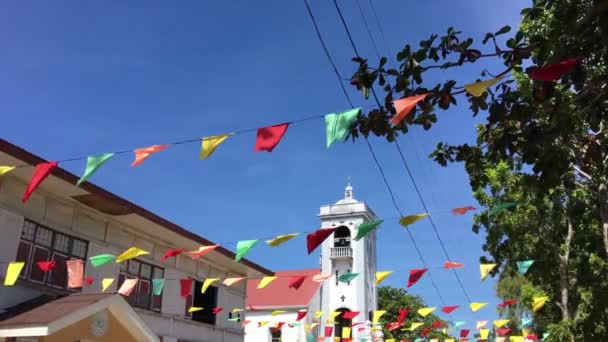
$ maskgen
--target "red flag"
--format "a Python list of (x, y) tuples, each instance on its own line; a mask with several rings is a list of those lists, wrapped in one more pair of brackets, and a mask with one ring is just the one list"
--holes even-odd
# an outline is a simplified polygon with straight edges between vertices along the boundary
[(216, 307), (212, 309), (212, 313), (215, 314), (216, 314), (220, 313), (223, 309), (220, 307)]
[(337, 229), (335, 228), (330, 228), (326, 229), (320, 229), (314, 232), (307, 235), (307, 246), (308, 254), (310, 254), (330, 235)]
[(476, 210), (476, 208), (472, 206), (467, 206), (465, 207), (456, 208), (452, 209), (453, 216), (454, 215), (463, 215), (467, 213), (469, 211)]
[(331, 337), (333, 331), (333, 327), (331, 326), (325, 326), (324, 333), (325, 337)]
[(306, 279), (306, 276), (295, 276), (293, 277), (292, 277), (289, 284), (289, 288), (293, 288), (296, 290), (298, 290)]
[(398, 309), (398, 315), (397, 322), (399, 323), (403, 323), (406, 317), (409, 312), (409, 310), (407, 309)]
[(549, 65), (537, 68), (529, 73), (530, 78), (534, 80), (541, 81), (554, 81), (560, 78), (564, 75), (568, 73), (576, 66), (578, 62), (578, 58), (571, 58), (560, 62), (556, 64)]
[(445, 306), (442, 308), (442, 312), (449, 314), (458, 308), (460, 307), (457, 305), (455, 306)]
[(307, 315), (307, 311), (305, 310), (301, 310), (297, 312), (297, 316), (296, 321), (300, 321), (302, 319)]
[(180, 293), (181, 297), (186, 297), (191, 293), (192, 285), (193, 280), (189, 278), (183, 278), (181, 279), (180, 280)]
[(161, 257), (160, 261), (162, 262), (171, 257), (174, 257), (184, 252), (184, 250), (182, 249), (172, 249), (174, 250), (169, 250)]
[(513, 304), (517, 302), (517, 300), (513, 299), (509, 300), (506, 300), (503, 302), (497, 305), (500, 307), (503, 308)]
[(444, 322), (440, 321), (435, 321), (432, 323), (432, 327), (434, 328), (438, 328), (444, 325)]
[(425, 93), (427, 94), (416, 95), (393, 101), (393, 104), (395, 108), (396, 112), (395, 116), (391, 120), (391, 125), (398, 125), (406, 116), (410, 114), (410, 113), (420, 101), (424, 100), (430, 93)]
[(263, 151), (272, 152), (273, 150), (279, 143), (286, 132), (289, 125), (289, 123), (287, 123), (276, 125), (257, 129), (257, 136), (254, 151)]
[(397, 322), (393, 322), (391, 323), (386, 323), (384, 326), (384, 328), (390, 331), (396, 330), (402, 326), (402, 323)]
[(457, 268), (461, 268), (465, 265), (464, 264), (456, 262), (448, 261), (447, 260), (444, 264), (444, 268), (446, 269)]
[(85, 277), (84, 276), (84, 281), (87, 286), (93, 285), (92, 284), (94, 280), (94, 278), (89, 276)]
[(509, 328), (499, 328), (501, 329), (496, 329), (496, 332), (500, 335), (505, 335), (509, 333), (511, 329)]
[(470, 332), (471, 331), (467, 329), (464, 329), (460, 330), (460, 337), (462, 338), (466, 338)]
[(428, 333), (432, 331), (432, 329), (430, 328), (423, 328), (420, 334), (421, 337), (425, 337)]
[(532, 333), (533, 334), (529, 334), (526, 338), (526, 339), (534, 341), (537, 341), (538, 340), (538, 336), (537, 335)]
[(278, 322), (275, 327), (272, 328), (272, 331), (275, 332), (280, 331), (282, 327), (285, 323), (286, 322)]
[(36, 263), (39, 269), (44, 272), (47, 272), (55, 268), (56, 264), (56, 262), (54, 261), (40, 261)]
[(344, 312), (342, 316), (345, 319), (351, 320), (353, 319), (357, 316), (358, 316), (360, 312), (358, 311), (346, 311), (348, 312)]
[(22, 202), (25, 203), (36, 188), (47, 178), (54, 168), (58, 167), (58, 162), (46, 162), (44, 163), (40, 163), (35, 166), (35, 169), (31, 179), (22, 198)]
[(408, 288), (412, 286), (419, 281), (422, 276), (424, 275), (427, 270), (426, 268), (421, 268), (423, 269), (414, 269), (410, 270), (410, 271), (407, 288), (408, 286)]

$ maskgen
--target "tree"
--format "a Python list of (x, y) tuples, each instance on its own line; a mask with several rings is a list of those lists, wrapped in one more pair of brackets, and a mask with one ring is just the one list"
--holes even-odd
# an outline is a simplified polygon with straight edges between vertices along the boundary
[[(401, 327), (390, 331), (385, 324), (384, 333), (385, 338), (406, 339), (414, 340), (422, 334), (429, 338), (443, 338), (447, 336), (440, 331), (447, 326), (448, 322), (443, 321), (435, 315), (431, 314), (425, 317), (421, 317), (416, 313), (418, 309), (425, 307), (423, 300), (420, 297), (408, 294), (406, 290), (402, 288), (396, 288), (388, 286), (383, 286), (378, 288), (378, 304), (379, 310), (387, 310), (381, 320), (388, 323), (397, 322), (399, 314), (399, 309), (406, 309), (409, 311)], [(425, 324), (413, 331), (404, 331), (403, 328), (409, 328), (413, 322), (421, 322)], [(443, 324), (439, 327), (433, 327), (434, 322), (440, 322)]]
[[(368, 60), (359, 57), (352, 59), (359, 65), (350, 82), (365, 94), (371, 93), (379, 106), (358, 117), (349, 134), (354, 139), (375, 134), (393, 142), (413, 124), (429, 129), (438, 119), (437, 111), (457, 105), (457, 96), (464, 96), (473, 115), (484, 115), (487, 123), (478, 127), (476, 145), (451, 145), (440, 142), (430, 156), (441, 165), (453, 162), (463, 162), (476, 198), (485, 209), (476, 215), (473, 230), (476, 234), (483, 228), (487, 234), (484, 248), (499, 267), (494, 271), (506, 279), (517, 275), (516, 261), (534, 258), (538, 266), (525, 276), (527, 280), (518, 290), (523, 304), (521, 310), (529, 310), (532, 297), (539, 294), (547, 294), (555, 303), (533, 314), (537, 332), (549, 332), (554, 341), (608, 341), (608, 200), (608, 0), (533, 0), (532, 6), (523, 10), (520, 28), (502, 45), (499, 38), (510, 33), (511, 28), (506, 26), (493, 33), (488, 33), (480, 46), (474, 46), (473, 38), (463, 38), (461, 32), (450, 27), (443, 36), (433, 34), (416, 48), (408, 44), (397, 54), (398, 69), (386, 69), (387, 59), (383, 57), (375, 68), (369, 66)], [(429, 70), (457, 68), (465, 64), (477, 63), (487, 58), (499, 58), (505, 68), (492, 74), (484, 70), (480, 73), (483, 79), (511, 74), (513, 79), (503, 79), (480, 96), (469, 95), (455, 79), (430, 86), (423, 84)], [(572, 58), (577, 58), (576, 67), (555, 81), (534, 81), (528, 75), (534, 69)], [(425, 93), (431, 93), (404, 121), (393, 127), (389, 121), (395, 114), (392, 100)], [(490, 209), (504, 202), (517, 202), (515, 208), (495, 214)], [(383, 102), (378, 98), (376, 88), (385, 91)], [(524, 71), (523, 65), (533, 65)]]

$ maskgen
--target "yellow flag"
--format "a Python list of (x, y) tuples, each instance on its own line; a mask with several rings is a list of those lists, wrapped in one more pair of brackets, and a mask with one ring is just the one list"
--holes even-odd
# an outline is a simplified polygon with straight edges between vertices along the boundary
[(433, 312), (436, 308), (434, 307), (424, 307), (426, 308), (422, 308), (418, 309), (417, 313), (421, 316), (425, 317)]
[(527, 329), (522, 329), (522, 336), (528, 336), (530, 333), (531, 332)]
[(199, 307), (191, 306), (188, 310), (189, 314), (190, 313), (203, 310), (203, 307)]
[(495, 327), (500, 328), (507, 324), (510, 321), (507, 319), (503, 320), (494, 320), (494, 322), (493, 322), (495, 326)]
[(382, 271), (380, 272), (376, 272), (376, 277), (375, 284), (377, 285), (379, 284), (392, 273), (394, 272), (392, 271)]
[(206, 278), (203, 283), (203, 284), (201, 288), (201, 293), (203, 293), (204, 294), (210, 285), (215, 282), (219, 280), (221, 278)]
[(114, 279), (112, 278), (106, 278), (102, 279), (102, 292), (106, 292), (105, 291), (114, 281)]
[(322, 316), (323, 315), (323, 311), (316, 311), (315, 313), (315, 317), (318, 318)]
[(277, 278), (277, 276), (265, 276), (267, 277), (263, 277), (259, 284), (257, 288), (260, 289), (264, 288), (265, 287)]
[(372, 323), (374, 324), (378, 324), (379, 320), (386, 312), (385, 310), (378, 310), (373, 312), (373, 318)]
[(522, 336), (510, 336), (509, 339), (510, 342), (524, 342), (524, 337)]
[(341, 342), (341, 337), (334, 337), (334, 342)]
[(284, 310), (275, 310), (270, 313), (272, 314), (270, 315), (275, 316), (279, 314), (287, 312)]
[(532, 309), (534, 313), (535, 312), (536, 312), (542, 308), (545, 304), (548, 301), (549, 297), (544, 296), (542, 297), (533, 297)]
[(199, 155), (199, 159), (205, 159), (211, 156), (218, 146), (233, 134), (231, 133), (222, 135), (206, 137), (202, 139), (201, 150)]
[(489, 304), (486, 302), (472, 302), (474, 303), (470, 303), (470, 307), (473, 312), (475, 312), (479, 310)]
[(334, 319), (342, 313), (339, 311), (334, 311), (330, 313), (330, 316), (328, 320), (327, 321), (328, 324), (333, 324), (335, 323)]
[(0, 176), (6, 174), (15, 169), (15, 166), (0, 166)]
[(6, 286), (12, 286), (14, 285), (22, 270), (25, 264), (24, 262), (10, 262), (8, 265), (4, 282), (5, 287)]
[(351, 332), (351, 328), (349, 327), (343, 327), (342, 330), (342, 338), (350, 338)]
[(239, 308), (235, 308), (231, 311), (234, 313), (242, 312), (244, 310)]
[(477, 97), (482, 96), (485, 91), (490, 87), (499, 82), (504, 76), (500, 76), (495, 78), (483, 81), (476, 82), (474, 83), (465, 85), (464, 87), (472, 96)]
[(267, 321), (259, 321), (258, 323), (258, 327), (261, 327), (267, 324), (269, 322)]
[(117, 256), (115, 260), (116, 262), (117, 263), (131, 259), (135, 258), (142, 255), (146, 255), (150, 253), (136, 247), (131, 247), (118, 256)]
[(399, 221), (400, 224), (405, 227), (414, 223), (423, 218), (427, 217), (429, 215), (426, 213), (420, 213), (422, 214), (418, 214), (401, 217), (401, 219)]
[(492, 264), (480, 264), (480, 266), (481, 280), (483, 281), (488, 275), (496, 266), (496, 264), (494, 263)]
[(425, 323), (417, 322), (412, 322), (410, 327), (406, 330), (413, 331), (424, 324)]
[(286, 242), (299, 235), (299, 233), (291, 233), (293, 234), (281, 235), (280, 235), (270, 240), (266, 241), (267, 244), (272, 247), (276, 247)]
[(448, 339), (445, 339), (444, 342), (455, 342), (455, 339), (450, 339), (452, 338)]
[(484, 340), (487, 340), (489, 333), (489, 329), (479, 329), (480, 338)]
[(385, 342), (396, 342), (396, 340), (392, 338), (388, 338), (390, 339), (385, 339)]
[(478, 330), (484, 327), (485, 327), (488, 322), (487, 320), (482, 320), (484, 321), (477, 321), (476, 329), (478, 329)]

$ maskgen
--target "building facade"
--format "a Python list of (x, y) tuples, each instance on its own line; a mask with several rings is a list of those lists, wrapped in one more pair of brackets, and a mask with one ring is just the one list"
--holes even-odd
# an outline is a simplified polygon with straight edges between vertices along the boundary
[[(364, 222), (375, 220), (376, 216), (366, 203), (355, 200), (351, 184), (346, 187), (344, 198), (333, 204), (320, 207), (321, 229), (335, 229), (334, 233), (325, 240), (321, 247), (321, 269), (284, 271), (276, 273), (283, 276), (263, 289), (256, 289), (258, 281), (249, 281), (247, 302), (248, 306), (245, 342), (277, 342), (281, 341), (300, 342), (315, 340), (319, 337), (345, 337), (344, 327), (351, 328), (349, 336), (354, 341), (378, 341), (383, 339), (372, 336), (371, 325), (373, 311), (377, 310), (377, 296), (375, 283), (376, 265), (376, 233), (372, 232), (358, 241), (354, 241), (359, 225)], [(304, 290), (295, 290), (288, 287), (289, 276), (302, 276), (307, 275)], [(343, 313), (351, 311), (360, 313), (353, 319), (344, 319), (341, 314), (333, 321), (328, 321), (330, 313), (337, 311)], [(337, 277), (346, 273), (358, 273), (357, 277), (347, 283), (339, 282)], [(300, 311), (306, 311), (307, 315), (302, 325), (293, 322)], [(322, 282), (312, 281), (313, 276), (319, 274), (333, 276)], [(315, 323), (310, 331), (305, 331), (304, 327)], [(315, 317), (317, 311), (323, 311), (323, 316)], [(331, 332), (326, 332), (326, 327), (331, 327)]]
[[(323, 242), (321, 253), (321, 269), (323, 274), (331, 274), (335, 277), (326, 281), (321, 290), (321, 307), (324, 312), (340, 312), (356, 311), (360, 314), (352, 320), (344, 320), (339, 317), (333, 325), (333, 336), (342, 337), (342, 328), (351, 326), (354, 322), (363, 323), (368, 323), (351, 330), (353, 340), (367, 339), (371, 341), (371, 333), (368, 321), (372, 320), (373, 311), (377, 310), (377, 296), (375, 283), (376, 265), (376, 232), (374, 231), (357, 241), (354, 240), (359, 226), (363, 222), (375, 220), (376, 216), (365, 202), (358, 201), (354, 198), (352, 185), (346, 186), (344, 198), (333, 204), (320, 207), (321, 228), (335, 228), (334, 234)], [(339, 282), (336, 278), (345, 273), (358, 273), (358, 276), (348, 283)], [(321, 332), (328, 322), (324, 320), (320, 322)]]
[[(108, 278), (116, 279), (105, 292), (114, 292), (126, 278), (139, 278), (137, 286), (126, 299), (149, 328), (163, 341), (212, 341), (235, 342), (244, 341), (242, 323), (229, 312), (234, 308), (245, 308), (246, 282), (227, 287), (222, 285), (213, 286), (202, 295), (200, 288), (204, 279), (212, 277), (260, 277), (274, 273), (246, 259), (235, 263), (233, 253), (221, 247), (197, 260), (183, 254), (161, 261), (162, 254), (171, 249), (194, 250), (213, 243), (130, 202), (92, 184), (85, 182), (79, 187), (74, 186), (79, 177), (59, 168), (53, 171), (25, 204), (20, 200), (31, 176), (33, 167), (22, 167), (0, 177), (0, 275), (3, 279), (7, 263), (13, 261), (24, 261), (25, 266), (15, 286), (0, 286), (0, 319), (11, 317), (13, 313), (46, 301), (74, 293), (101, 293), (101, 279)], [(0, 165), (36, 165), (44, 160), (4, 140), (0, 140)], [(95, 268), (86, 262), (91, 256), (107, 253), (117, 255), (134, 246), (151, 253), (125, 262), (108, 264)], [(92, 284), (76, 290), (67, 288), (66, 260), (78, 259), (85, 260), (84, 276), (93, 278)], [(186, 296), (180, 295), (180, 279), (193, 278), (192, 292)], [(165, 284), (161, 295), (155, 296), (152, 290), (152, 279), (165, 278)], [(41, 272), (36, 265), (36, 261), (56, 261), (56, 266), (51, 272)], [(201, 312), (188, 313), (189, 306), (200, 306), (208, 309)], [(225, 309), (216, 315), (209, 310), (215, 306)]]

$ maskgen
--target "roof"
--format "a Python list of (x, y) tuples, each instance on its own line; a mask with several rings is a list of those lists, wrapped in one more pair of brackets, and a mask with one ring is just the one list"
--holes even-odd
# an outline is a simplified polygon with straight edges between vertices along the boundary
[(104, 310), (108, 310), (122, 325), (129, 327), (129, 332), (137, 340), (158, 341), (157, 337), (121, 295), (108, 293), (99, 293), (95, 294), (74, 294), (55, 300), (14, 317), (0, 322), (0, 337), (41, 336), (48, 336)]
[[(102, 199), (135, 214), (140, 216), (165, 228), (186, 238), (197, 242), (202, 245), (215, 245), (215, 243), (204, 238), (131, 202), (94, 184), (87, 181), (81, 184), (79, 188), (96, 195)], [(48, 161), (28, 151), (5, 140), (0, 138), (0, 151), (5, 153), (30, 165), (35, 165)], [(52, 175), (71, 184), (76, 184), (80, 177), (78, 177), (71, 173), (57, 166), (52, 172)], [(241, 263), (264, 274), (272, 275), (274, 272), (246, 259), (241, 259)], [(233, 252), (221, 246), (219, 246), (215, 251), (229, 258), (234, 259), (235, 255)]]
[(0, 322), (0, 329), (8, 326), (27, 325), (42, 325), (49, 324), (66, 315), (83, 307), (91, 305), (99, 301), (114, 295), (111, 293), (101, 293), (97, 294), (75, 294), (58, 299), (37, 307), (31, 310), (16, 316)]
[[(308, 305), (321, 286), (321, 282), (312, 281), (312, 276), (320, 273), (320, 269), (305, 269), (301, 270), (278, 271), (275, 274), (278, 278), (262, 289), (256, 288), (262, 279), (252, 279), (247, 281), (247, 292), (246, 303), (248, 308), (251, 307), (254, 309), (261, 308), (275, 308), (304, 307)], [(296, 276), (307, 276), (301, 287), (297, 290), (289, 287), (290, 280)]]

